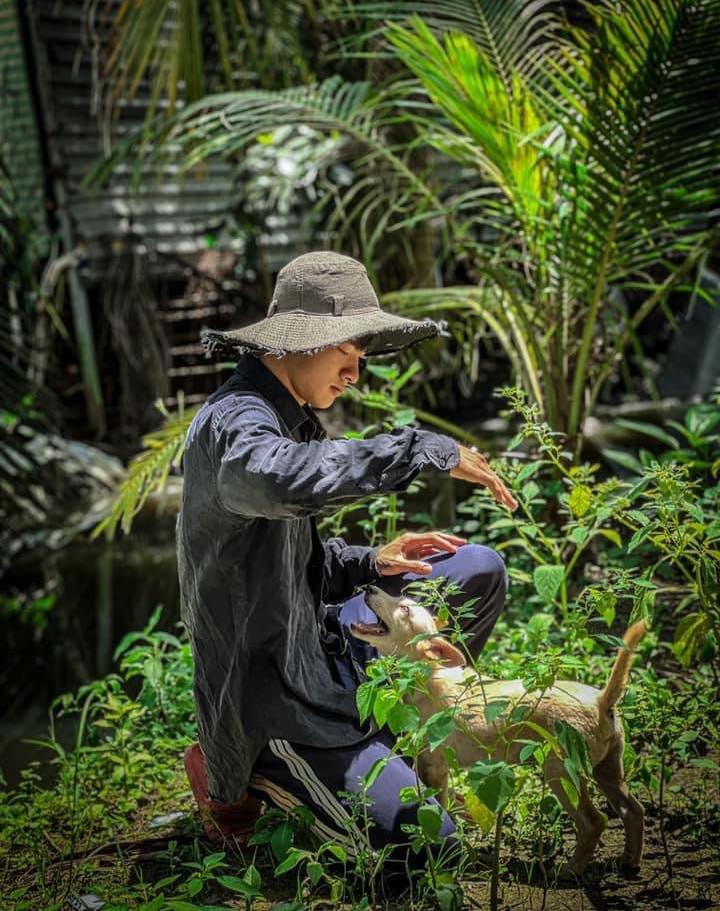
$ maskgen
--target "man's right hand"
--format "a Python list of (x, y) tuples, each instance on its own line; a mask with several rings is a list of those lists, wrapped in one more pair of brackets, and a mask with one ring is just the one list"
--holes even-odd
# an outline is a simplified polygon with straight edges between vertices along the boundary
[(451, 477), (487, 487), (499, 503), (506, 506), (513, 512), (519, 504), (505, 485), (490, 467), (485, 456), (478, 452), (459, 443), (460, 463), (449, 472)]

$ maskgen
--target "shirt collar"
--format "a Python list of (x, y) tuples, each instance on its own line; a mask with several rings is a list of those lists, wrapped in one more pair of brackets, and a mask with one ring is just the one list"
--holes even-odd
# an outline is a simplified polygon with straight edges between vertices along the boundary
[(302, 436), (312, 439), (326, 435), (315, 413), (309, 405), (301, 406), (275, 375), (257, 358), (251, 355), (245, 355), (238, 362), (236, 372), (248, 380), (275, 408), (290, 432), (294, 432), (308, 421), (307, 426), (302, 426)]

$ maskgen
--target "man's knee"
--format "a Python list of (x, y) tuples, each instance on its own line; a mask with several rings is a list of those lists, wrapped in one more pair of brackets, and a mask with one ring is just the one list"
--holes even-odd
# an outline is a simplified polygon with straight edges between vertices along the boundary
[(492, 548), (479, 544), (470, 543), (461, 547), (457, 553), (462, 555), (466, 588), (481, 590), (494, 590), (498, 587), (502, 588), (503, 593), (507, 591), (508, 583), (508, 575), (504, 560), (500, 554)]

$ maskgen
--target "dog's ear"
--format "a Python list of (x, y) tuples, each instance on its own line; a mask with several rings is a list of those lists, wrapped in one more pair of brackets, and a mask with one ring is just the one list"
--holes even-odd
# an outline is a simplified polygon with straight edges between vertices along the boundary
[(417, 648), (426, 660), (438, 660), (448, 667), (466, 666), (466, 661), (465, 656), (459, 650), (447, 640), (441, 637), (434, 637), (431, 639), (422, 641), (417, 644)]

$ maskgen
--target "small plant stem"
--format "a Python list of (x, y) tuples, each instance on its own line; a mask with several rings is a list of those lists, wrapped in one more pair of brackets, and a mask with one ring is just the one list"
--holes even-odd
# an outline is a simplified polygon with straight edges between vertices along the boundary
[(490, 898), (490, 911), (497, 911), (498, 907), (499, 880), (500, 864), (500, 852), (502, 837), (502, 828), (504, 816), (503, 810), (497, 814), (493, 852), (493, 865), (491, 877)]
[(664, 802), (665, 782), (665, 775), (667, 755), (663, 750), (661, 758), (659, 792), (659, 825), (662, 845), (668, 872), (668, 879), (674, 903), (679, 907), (674, 885), (674, 875), (671, 858), (667, 842), (667, 838), (665, 828), (665, 806)]

